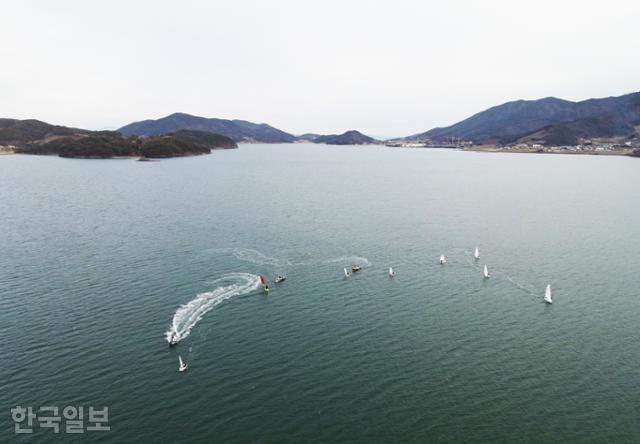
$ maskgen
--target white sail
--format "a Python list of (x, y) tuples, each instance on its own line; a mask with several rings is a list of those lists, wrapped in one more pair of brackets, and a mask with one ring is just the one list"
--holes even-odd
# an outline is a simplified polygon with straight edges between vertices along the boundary
[(475, 259), (479, 259), (480, 257), (479, 249), (480, 248), (476, 247), (474, 253), (474, 255)]
[(179, 356), (179, 372), (183, 372), (187, 370), (188, 366), (182, 359), (180, 355)]
[(444, 264), (446, 263), (446, 259), (444, 255), (441, 255), (439, 260), (440, 264)]
[(389, 275), (390, 277), (394, 277), (395, 274), (392, 267), (390, 267), (389, 270)]
[(544, 301), (550, 304), (552, 303), (551, 293), (551, 289), (550, 285), (547, 285), (545, 292)]
[(180, 355), (179, 356), (179, 372), (183, 372), (187, 370), (188, 366), (186, 363), (184, 363)]
[(489, 278), (490, 275), (489, 274), (487, 265), (485, 265), (484, 268), (484, 276), (485, 278)]

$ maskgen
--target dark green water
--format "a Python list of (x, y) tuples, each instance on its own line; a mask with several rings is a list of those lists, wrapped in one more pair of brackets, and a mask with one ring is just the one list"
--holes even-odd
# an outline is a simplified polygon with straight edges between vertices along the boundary
[[(3, 335), (0, 374), (0, 441), (154, 442), (640, 442), (640, 160), (626, 158), (468, 153), (455, 151), (285, 145), (247, 145), (208, 156), (145, 163), (128, 160), (68, 160), (52, 157), (0, 156), (0, 331)], [(16, 405), (109, 406), (111, 432), (70, 436), (35, 427), (33, 436), (15, 437), (9, 409)], [(259, 273), (272, 280), (277, 272), (289, 276), (267, 296), (252, 288)], [(164, 337), (182, 303), (176, 320), (185, 337), (175, 349), (169, 349)], [(348, 280), (343, 278), (342, 267), (359, 262), (365, 269)], [(178, 352), (191, 365), (187, 373), (177, 373)], [(542, 303), (546, 284), (553, 287), (553, 306)], [(486, 262), (493, 276), (485, 282), (481, 269)], [(483, 255), (477, 263), (471, 256), (476, 244)], [(447, 254), (447, 266), (436, 264), (440, 253)], [(395, 280), (386, 277), (389, 265), (396, 270)]]

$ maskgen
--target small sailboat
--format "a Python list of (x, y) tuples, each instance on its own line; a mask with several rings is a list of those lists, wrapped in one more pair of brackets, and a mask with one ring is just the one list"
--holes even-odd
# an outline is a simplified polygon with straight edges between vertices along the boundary
[(260, 278), (260, 282), (263, 288), (264, 293), (267, 294), (269, 293), (269, 287), (265, 279), (261, 274), (259, 277)]
[(547, 285), (545, 292), (544, 301), (549, 304), (552, 304), (551, 289), (550, 285)]
[(347, 268), (342, 269), (344, 270), (344, 274), (346, 278), (350, 277), (352, 275), (348, 272)]
[(484, 265), (484, 271), (483, 269), (484, 278), (486, 279), (490, 277), (490, 274), (489, 274), (487, 265)]
[(477, 261), (480, 257), (479, 248), (477, 247), (476, 246), (474, 253), (474, 257)]
[(183, 372), (187, 370), (188, 366), (182, 359), (180, 355), (179, 356), (179, 372)]
[(390, 267), (389, 270), (389, 277), (393, 278), (395, 275), (395, 273), (392, 267)]
[(444, 254), (440, 256), (439, 263), (442, 265), (446, 263), (446, 259), (444, 255)]

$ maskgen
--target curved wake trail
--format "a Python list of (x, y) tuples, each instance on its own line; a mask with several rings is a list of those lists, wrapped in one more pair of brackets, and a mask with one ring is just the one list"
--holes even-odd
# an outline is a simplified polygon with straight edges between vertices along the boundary
[(247, 294), (255, 290), (259, 287), (260, 281), (257, 275), (246, 273), (230, 273), (212, 282), (220, 285), (212, 291), (198, 294), (196, 298), (178, 308), (175, 313), (170, 327), (165, 336), (168, 343), (174, 333), (178, 341), (188, 337), (192, 329), (202, 318), (209, 311), (222, 302), (232, 297)]
[(345, 266), (354, 264), (365, 268), (371, 266), (371, 262), (367, 258), (353, 255), (340, 257), (331, 259), (319, 259), (294, 262), (290, 260), (269, 256), (255, 249), (243, 248), (218, 248), (213, 250), (215, 252), (231, 254), (237, 259), (246, 262), (262, 265), (272, 266), (281, 269), (291, 267), (339, 263)]
[[(529, 285), (524, 284), (518, 281), (505, 272), (498, 270), (492, 269), (489, 264), (491, 274), (493, 279), (503, 279), (507, 281), (511, 284), (518, 290), (534, 298), (538, 298), (542, 292), (537, 292), (534, 288)], [(473, 258), (473, 251), (465, 248), (456, 247), (447, 251), (463, 254), (464, 260), (462, 263), (463, 266), (478, 270), (480, 271), (485, 263), (483, 256), (482, 255), (478, 261)]]
[(353, 264), (358, 265), (364, 268), (371, 266), (371, 262), (367, 258), (358, 256), (345, 256), (334, 259), (326, 260), (326, 263), (340, 263), (344, 265), (351, 265)]
[(527, 285), (522, 284), (514, 279), (510, 276), (504, 273), (502, 273), (498, 272), (499, 277), (501, 274), (506, 280), (512, 284), (519, 290), (529, 295), (529, 296), (536, 297), (536, 292), (531, 288)]
[(289, 260), (277, 258), (265, 255), (261, 252), (254, 249), (242, 248), (222, 248), (213, 250), (222, 253), (229, 253), (239, 260), (260, 265), (270, 265), (276, 267), (284, 267), (293, 265)]

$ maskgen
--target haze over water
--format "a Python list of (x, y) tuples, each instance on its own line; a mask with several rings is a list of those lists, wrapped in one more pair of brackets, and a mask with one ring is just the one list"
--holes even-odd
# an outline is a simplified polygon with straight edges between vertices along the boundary
[[(296, 145), (246, 145), (206, 156), (151, 162), (124, 160), (78, 160), (18, 155), (0, 157), (0, 331), (3, 335), (3, 364), (0, 368), (1, 434), (15, 441), (48, 442), (57, 438), (50, 430), (35, 428), (32, 437), (15, 436), (9, 410), (16, 405), (109, 406), (111, 432), (63, 437), (71, 441), (253, 442), (436, 441), (639, 442), (640, 346), (640, 253), (639, 160), (630, 158), (477, 153), (429, 149)], [(186, 334), (178, 346), (170, 350), (164, 337), (175, 317)], [(257, 290), (256, 278), (263, 273), (271, 284), (268, 297)], [(357, 262), (364, 270), (345, 280), (342, 269)], [(546, 284), (553, 286), (553, 306), (542, 303)], [(178, 353), (191, 365), (187, 373), (177, 373)], [(272, 284), (275, 274), (287, 274), (284, 284)], [(482, 279), (483, 264), (487, 264), (493, 277)], [(472, 259), (474, 246), (480, 246), (481, 260)], [(448, 257), (445, 267), (437, 264), (440, 253)], [(387, 277), (388, 266), (394, 266), (396, 278)]]

